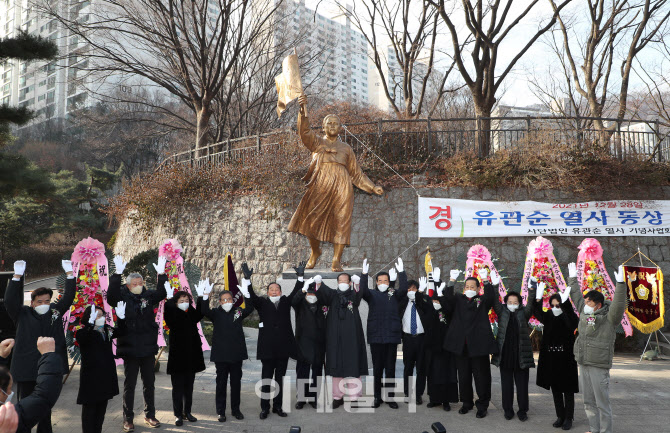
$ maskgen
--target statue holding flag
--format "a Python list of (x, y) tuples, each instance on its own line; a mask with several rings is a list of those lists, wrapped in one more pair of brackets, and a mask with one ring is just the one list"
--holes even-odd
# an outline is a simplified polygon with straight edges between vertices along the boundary
[[(344, 247), (350, 243), (351, 227), (354, 200), (353, 185), (371, 194), (383, 195), (383, 189), (372, 182), (362, 171), (350, 146), (338, 139), (342, 126), (339, 117), (333, 113), (323, 119), (324, 137), (317, 136), (310, 126), (306, 110), (307, 98), (303, 93), (297, 66), (297, 55), (293, 54), (284, 59), (282, 75), (276, 77), (277, 87), (279, 91), (278, 115), (286, 104), (297, 97), (300, 104), (300, 111), (298, 117), (298, 132), (303, 143), (312, 153), (312, 160), (307, 173), (303, 180), (307, 182), (307, 190), (289, 223), (288, 230), (308, 236), (312, 253), (305, 268), (312, 270), (321, 254), (320, 242), (331, 242), (334, 246), (334, 255), (331, 269), (337, 272), (342, 271), (341, 260)], [(282, 94), (282, 89), (288, 92)]]

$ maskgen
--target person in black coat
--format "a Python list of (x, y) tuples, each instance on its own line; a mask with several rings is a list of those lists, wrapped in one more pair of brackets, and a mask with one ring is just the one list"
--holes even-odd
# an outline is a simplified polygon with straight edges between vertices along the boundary
[(543, 310), (541, 303), (536, 303), (535, 307), (534, 316), (544, 325), (537, 372), (537, 385), (541, 387), (552, 391), (557, 419), (553, 424), (554, 428), (571, 429), (574, 416), (574, 394), (579, 391), (577, 363), (574, 356), (573, 349), (575, 337), (574, 333), (579, 321), (570, 301), (568, 291), (565, 295), (556, 293), (549, 298), (551, 309), (547, 311)]
[(121, 256), (115, 256), (114, 261), (117, 273), (111, 276), (107, 296), (107, 300), (110, 305), (114, 306), (121, 302), (126, 304), (126, 324), (127, 333), (117, 339), (116, 358), (123, 358), (125, 377), (123, 395), (123, 430), (129, 432), (134, 430), (134, 399), (138, 373), (142, 376), (143, 388), (143, 394), (145, 405), (145, 424), (151, 428), (158, 428), (161, 424), (155, 417), (154, 391), (155, 375), (154, 371), (155, 357), (158, 351), (157, 341), (159, 328), (155, 318), (154, 309), (165, 298), (167, 293), (165, 285), (169, 285), (165, 273), (166, 257), (158, 257), (158, 263), (153, 265), (157, 272), (157, 285), (156, 290), (148, 290), (144, 285), (144, 280), (140, 274), (132, 273), (126, 278), (126, 285), (121, 285), (121, 275), (127, 264)]
[[(443, 410), (451, 411), (450, 402), (458, 402), (458, 380), (457, 371), (453, 355), (444, 349), (443, 344), (453, 315), (443, 311), (437, 292), (441, 293), (446, 285), (439, 280), (440, 268), (434, 268), (433, 274), (438, 291), (434, 292), (433, 297), (430, 301), (432, 305), (432, 311), (426, 313), (425, 328), (425, 368), (427, 379), (427, 392), (429, 397), (428, 408), (442, 406)], [(417, 297), (428, 297), (421, 290)]]
[(216, 394), (215, 403), (219, 422), (225, 422), (226, 396), (228, 379), (230, 375), (231, 413), (238, 420), (245, 419), (240, 410), (240, 398), (242, 371), (242, 362), (248, 358), (246, 343), (242, 324), (244, 319), (253, 312), (253, 303), (247, 298), (244, 303), (244, 308), (235, 307), (233, 295), (230, 291), (222, 291), (219, 295), (219, 306), (214, 309), (210, 309), (208, 297), (213, 285), (209, 285), (204, 291), (203, 298), (201, 302), (203, 314), (211, 320), (213, 325), (213, 333), (210, 357), (210, 361), (216, 364)]
[[(50, 416), (51, 410), (58, 400), (62, 387), (62, 358), (56, 351), (55, 339), (51, 337), (40, 337), (37, 339), (36, 350), (41, 354), (38, 362), (37, 369), (36, 384), (32, 393), (26, 396), (14, 406), (17, 419), (15, 420), (17, 424), (16, 433), (30, 433), (32, 428), (43, 420), (44, 416)], [(10, 339), (0, 343), (0, 404), (10, 407), (13, 396), (12, 387), (14, 378), (5, 365), (14, 345), (15, 341)]]
[[(397, 346), (401, 341), (402, 327), (399, 313), (400, 303), (406, 299), (407, 289), (407, 278), (401, 258), (398, 257), (397, 270), (392, 268), (389, 273), (379, 272), (375, 277), (376, 289), (368, 290), (368, 275), (369, 265), (366, 258), (363, 264), (363, 271), (360, 282), (360, 289), (363, 294), (363, 298), (368, 304), (369, 308), (367, 326), (367, 338), (370, 348), (373, 366), (374, 386), (374, 407), (378, 408), (384, 400), (382, 398), (382, 381), (384, 375), (389, 386), (393, 386), (395, 376), (397, 353)], [(392, 409), (398, 409), (398, 404), (393, 399), (394, 395), (390, 392), (389, 399), (385, 401)], [(399, 274), (399, 289), (389, 288), (391, 280)]]
[(510, 421), (514, 416), (513, 404), (514, 388), (516, 386), (518, 409), (517, 415), (520, 421), (526, 421), (529, 407), (528, 385), (529, 379), (529, 369), (535, 366), (528, 322), (532, 315), (536, 299), (536, 293), (541, 298), (545, 287), (544, 283), (537, 284), (535, 278), (531, 277), (529, 284), (528, 298), (525, 307), (520, 293), (513, 291), (509, 291), (504, 298), (504, 305), (500, 303), (499, 297), (496, 297), (493, 308), (498, 318), (498, 329), (497, 340), (499, 352), (492, 357), (492, 364), (499, 367), (501, 379), (502, 403), (505, 418)]
[[(478, 294), (479, 282), (476, 278), (471, 277), (466, 279), (463, 294), (454, 294), (454, 284), (461, 271), (452, 270), (447, 288), (440, 300), (443, 310), (453, 315), (452, 322), (446, 334), (443, 347), (455, 356), (458, 370), (460, 398), (462, 406), (459, 410), (459, 414), (467, 414), (476, 404), (477, 410), (476, 418), (482, 418), (486, 416), (491, 396), (491, 381), (490, 354), (498, 353), (498, 347), (493, 335), (488, 316), (488, 312), (492, 307), (498, 295), (495, 287), (491, 284), (485, 284), (483, 297)], [(473, 403), (473, 394), (472, 383), (473, 377), (478, 397), (477, 401)], [(500, 277), (494, 273), (491, 277), (493, 284), (497, 286)], [(487, 273), (485, 269), (480, 271), (480, 276), (483, 280), (487, 278)]]
[[(191, 414), (195, 374), (205, 370), (204, 359), (200, 334), (197, 326), (203, 317), (200, 301), (196, 303), (197, 307), (193, 309), (191, 296), (185, 291), (180, 291), (171, 296), (171, 289), (167, 294), (168, 299), (165, 303), (164, 319), (169, 330), (169, 356), (167, 366), (167, 374), (171, 376), (172, 390), (173, 412), (176, 418), (175, 425), (182, 426), (184, 417), (191, 422), (197, 422), (196, 418)], [(200, 282), (197, 289), (199, 296), (204, 282)]]
[(113, 328), (105, 324), (106, 320), (103, 309), (96, 307), (88, 306), (81, 318), (82, 327), (76, 331), (75, 338), (80, 348), (81, 356), (80, 381), (77, 403), (83, 406), (81, 416), (83, 433), (100, 433), (104, 422), (108, 401), (119, 393), (117, 373), (112, 341), (124, 332), (125, 305), (121, 302), (117, 305), (116, 314), (118, 319), (118, 328)]
[[(62, 266), (67, 275), (64, 294), (58, 302), (51, 303), (53, 292), (50, 288), (38, 288), (31, 293), (31, 306), (25, 306), (22, 276), (25, 270), (25, 262), (19, 261), (14, 264), (14, 277), (9, 283), (5, 296), (5, 307), (10, 317), (15, 323), (17, 328), (16, 341), (11, 368), (12, 376), (17, 385), (17, 396), (19, 401), (32, 394), (37, 382), (38, 364), (41, 356), (34, 343), (40, 337), (53, 337), (56, 345), (56, 353), (60, 358), (61, 374), (66, 374), (68, 370), (68, 361), (62, 317), (69, 309), (74, 299), (76, 291), (76, 280), (72, 272), (72, 265), (70, 261), (62, 261)], [(52, 429), (50, 412), (47, 412), (42, 418), (37, 428), (37, 433), (50, 433)]]
[[(242, 268), (244, 275), (241, 289), (245, 297), (249, 296), (260, 317), (257, 351), (257, 359), (262, 361), (262, 379), (266, 381), (274, 380), (279, 390), (273, 400), (272, 412), (282, 417), (288, 416), (282, 409), (283, 381), (289, 358), (298, 359), (298, 348), (293, 331), (290, 314), (292, 301), (298, 291), (302, 289), (305, 281), (298, 280), (293, 291), (287, 296), (282, 295), (281, 285), (274, 283), (269, 284), (267, 288), (268, 297), (258, 297), (253, 290), (250, 279), (253, 271), (244, 262)], [(261, 408), (260, 419), (266, 419), (270, 410), (270, 402), (268, 398), (261, 398)], [(270, 394), (270, 385), (264, 385), (261, 389), (261, 393)]]

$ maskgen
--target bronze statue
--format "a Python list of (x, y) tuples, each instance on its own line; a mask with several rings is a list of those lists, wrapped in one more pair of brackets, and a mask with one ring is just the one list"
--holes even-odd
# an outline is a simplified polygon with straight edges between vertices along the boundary
[(325, 117), (323, 121), (323, 130), (326, 136), (318, 137), (310, 127), (306, 111), (307, 98), (303, 95), (298, 98), (301, 107), (298, 117), (298, 132), (303, 143), (312, 153), (312, 159), (307, 175), (303, 178), (307, 183), (307, 190), (287, 227), (289, 231), (302, 234), (308, 237), (312, 253), (306, 267), (312, 270), (321, 254), (320, 242), (331, 242), (334, 246), (334, 255), (332, 265), (332, 271), (342, 271), (341, 260), (344, 247), (350, 243), (351, 226), (354, 198), (352, 184), (366, 192), (382, 195), (383, 189), (376, 185), (361, 171), (353, 151), (349, 145), (339, 140), (338, 136), (342, 129), (339, 117), (332, 114)]

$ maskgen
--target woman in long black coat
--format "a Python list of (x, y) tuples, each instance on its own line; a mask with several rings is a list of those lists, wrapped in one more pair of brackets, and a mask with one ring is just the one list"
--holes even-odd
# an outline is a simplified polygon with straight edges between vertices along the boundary
[(124, 313), (117, 306), (118, 328), (113, 328), (105, 324), (105, 317), (102, 309), (93, 306), (95, 313), (91, 321), (91, 307), (88, 307), (82, 316), (81, 321), (83, 327), (76, 331), (75, 338), (79, 345), (81, 354), (80, 382), (77, 403), (82, 405), (82, 433), (101, 433), (108, 401), (119, 394), (118, 382), (115, 359), (112, 344), (112, 340), (125, 332)]
[(553, 425), (557, 428), (561, 427), (565, 430), (569, 430), (572, 426), (572, 421), (574, 417), (574, 394), (579, 391), (578, 378), (578, 370), (573, 351), (575, 337), (574, 332), (578, 325), (579, 320), (568, 297), (562, 302), (560, 294), (553, 294), (549, 301), (552, 308), (544, 312), (540, 303), (536, 305), (534, 315), (544, 326), (537, 373), (537, 385), (548, 390), (552, 391), (557, 418)]
[(183, 424), (183, 417), (192, 422), (198, 421), (191, 413), (194, 381), (196, 372), (204, 371), (205, 367), (200, 335), (197, 326), (202, 319), (201, 303), (197, 302), (197, 307), (193, 308), (190, 295), (184, 291), (176, 292), (173, 298), (166, 301), (164, 317), (166, 324), (169, 329), (169, 356), (167, 366), (167, 373), (171, 375), (173, 408), (174, 414), (176, 418), (175, 425), (179, 426)]

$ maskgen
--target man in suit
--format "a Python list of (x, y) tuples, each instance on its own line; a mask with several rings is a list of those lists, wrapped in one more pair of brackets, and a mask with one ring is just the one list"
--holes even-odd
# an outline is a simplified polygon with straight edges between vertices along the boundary
[[(257, 359), (262, 362), (262, 380), (267, 381), (276, 380), (278, 392), (273, 399), (272, 412), (282, 417), (288, 416), (282, 409), (282, 401), (283, 393), (282, 384), (289, 358), (297, 359), (298, 355), (298, 349), (291, 324), (290, 313), (292, 301), (297, 292), (301, 290), (304, 284), (303, 278), (299, 277), (293, 291), (287, 296), (283, 296), (281, 286), (275, 282), (268, 285), (267, 291), (268, 297), (259, 297), (254, 293), (250, 279), (253, 271), (243, 262), (242, 269), (244, 276), (242, 284), (243, 294), (248, 287), (250, 299), (260, 318), (257, 348)], [(266, 419), (270, 410), (270, 402), (268, 398), (261, 398), (261, 408), (260, 419)], [(266, 394), (270, 393), (270, 385), (261, 386), (261, 392)]]
[[(437, 293), (443, 309), (453, 315), (452, 321), (444, 340), (444, 348), (455, 355), (458, 371), (460, 395), (462, 406), (458, 413), (465, 414), (474, 408), (472, 383), (473, 377), (478, 397), (476, 404), (477, 409), (476, 418), (485, 418), (491, 395), (491, 381), (490, 354), (498, 354), (498, 346), (494, 338), (488, 317), (488, 313), (498, 295), (494, 287), (501, 281), (496, 272), (491, 275), (491, 285), (487, 282), (484, 287), (484, 296), (478, 294), (479, 282), (476, 278), (470, 277), (466, 279), (463, 293), (454, 294), (454, 284), (461, 271), (453, 269), (450, 273), (450, 279), (445, 294)], [(485, 281), (488, 275), (487, 269), (479, 270), (479, 276)]]

